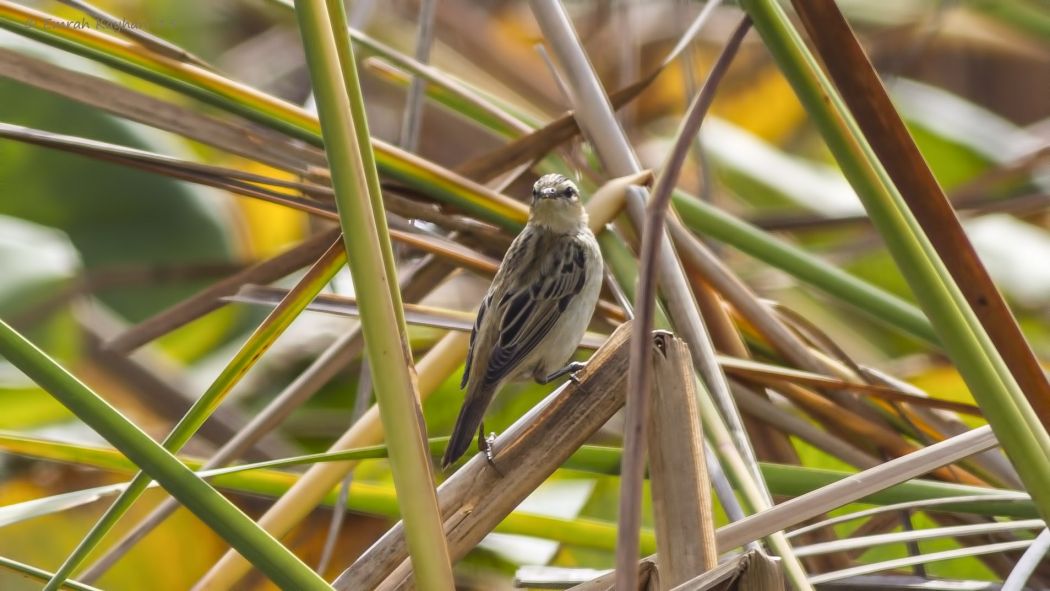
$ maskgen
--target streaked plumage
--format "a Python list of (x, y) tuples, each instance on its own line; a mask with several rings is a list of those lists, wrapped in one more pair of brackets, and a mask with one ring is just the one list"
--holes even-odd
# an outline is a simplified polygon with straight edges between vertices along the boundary
[(591, 318), (601, 287), (602, 259), (595, 237), (587, 226), (587, 216), (573, 182), (559, 174), (542, 176), (535, 184), (529, 222), (510, 246), (487, 294), (480, 305), (472, 333), (461, 387), (466, 387), (467, 393), (443, 460), (446, 467), (465, 452), (482, 424), (483, 415), (496, 392), (508, 381), (531, 378), (540, 381), (564, 367), (576, 349)]

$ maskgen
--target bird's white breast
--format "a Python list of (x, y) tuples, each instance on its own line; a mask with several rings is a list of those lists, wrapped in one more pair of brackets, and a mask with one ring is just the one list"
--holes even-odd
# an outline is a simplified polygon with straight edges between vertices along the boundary
[(596, 240), (589, 230), (582, 230), (577, 237), (584, 246), (584, 251), (587, 258), (587, 276), (583, 287), (580, 292), (568, 305), (558, 321), (543, 341), (533, 352), (530, 362), (523, 364), (523, 373), (529, 375), (545, 376), (565, 366), (577, 348), (591, 319), (602, 285), (603, 268), (600, 251)]

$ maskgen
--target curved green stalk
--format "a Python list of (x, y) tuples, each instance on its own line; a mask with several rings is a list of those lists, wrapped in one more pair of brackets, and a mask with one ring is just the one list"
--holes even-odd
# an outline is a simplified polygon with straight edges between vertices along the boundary
[[(342, 267), (346, 260), (345, 253), (337, 246), (328, 250), (254, 332), (207, 390), (191, 407), (163, 442), (164, 448), (172, 452), (180, 450), (204, 423), (234, 386)], [(54, 590), (79, 567), (92, 551), (146, 489), (150, 481), (149, 474), (139, 473), (82, 540), (61, 566), (44, 591)]]
[(876, 318), (932, 345), (939, 345), (939, 341), (931, 323), (919, 309), (898, 297), (819, 259), (802, 249), (754, 226), (721, 209), (681, 192), (675, 192), (673, 203), (684, 224), (698, 234), (721, 241), (790, 275), (870, 314)]
[(62, 368), (4, 322), (0, 320), (0, 354), (42, 387), (140, 467), (247, 558), (276, 582), (284, 587), (305, 590), (323, 590), (331, 588), (319, 576), (239, 510), (229, 501), (87, 387)]
[[(316, 463), (387, 458), (387, 445), (376, 445), (335, 452), (324, 452), (197, 472), (199, 477), (208, 479), (224, 488), (243, 493), (276, 496), (282, 494), (300, 476), (276, 469)], [(865, 504), (885, 505), (937, 498), (989, 496), (988, 500), (968, 501), (948, 506), (949, 510), (980, 515), (1029, 519), (1039, 515), (1031, 501), (1022, 497), (1009, 500), (1001, 499), (1004, 490), (937, 481), (916, 479), (887, 488), (858, 501)], [(33, 458), (68, 463), (121, 473), (133, 473), (137, 467), (117, 450), (41, 439), (21, 434), (0, 432), (0, 450)], [(761, 462), (762, 471), (774, 495), (790, 497), (799, 496), (851, 476), (854, 472)], [(618, 476), (622, 451), (616, 447), (584, 445), (567, 460), (562, 469), (565, 474), (583, 473)], [(395, 518), (399, 516), (395, 494), (382, 493), (390, 487), (362, 483), (348, 501), (347, 508), (362, 513)], [(439, 457), (447, 443), (447, 436), (429, 439), (430, 455)], [(200, 458), (178, 457), (190, 469), (198, 470), (205, 464)], [(561, 541), (557, 531), (538, 536)], [(524, 532), (508, 525), (502, 532), (520, 534)], [(324, 501), (330, 505), (337, 496), (334, 489)], [(89, 490), (102, 494), (114, 485)], [(522, 520), (529, 514), (520, 512)]]
[(744, 0), (742, 4), (801, 101), (820, 130), (841, 168), (867, 209), (870, 217), (934, 327), (946, 351), (959, 370), (1044, 518), (1050, 518), (1050, 452), (1050, 439), (976, 317), (853, 120), (838, 94), (825, 76), (778, 4), (773, 0)]
[(389, 247), (391, 240), (386, 219), (386, 213), (374, 150), (371, 148), (372, 140), (369, 129), (363, 96), (356, 64), (347, 33), (349, 27), (343, 2), (326, 2), (328, 9), (328, 16), (331, 24), (348, 97), (354, 125), (355, 138), (358, 146), (367, 147), (360, 150), (365, 178), (380, 245), (386, 247), (381, 249), (386, 275), (387, 284), (402, 340), (407, 341), (407, 331), (393, 250)]
[(383, 427), (388, 436), (391, 469), (404, 522), (415, 582), (420, 589), (452, 589), (454, 585), (429, 456), (422, 429), (421, 412), (412, 374), (412, 361), (405, 336), (400, 296), (396, 295), (396, 276), (391, 276), (393, 256), (381, 207), (377, 212), (372, 204), (382, 204), (381, 194), (371, 195), (372, 184), (379, 189), (374, 160), (365, 154), (372, 151), (364, 121), (363, 101), (355, 77), (345, 78), (346, 71), (356, 68), (352, 50), (346, 38), (345, 18), (341, 8), (332, 8), (332, 3), (342, 0), (324, 0), (300, 0), (296, 10), (316, 98), (346, 248), (361, 314), (361, 322)]

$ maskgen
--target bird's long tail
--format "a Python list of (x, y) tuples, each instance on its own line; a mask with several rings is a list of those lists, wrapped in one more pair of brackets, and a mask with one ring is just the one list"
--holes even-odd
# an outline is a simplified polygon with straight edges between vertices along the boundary
[(474, 439), (481, 425), (486, 410), (497, 388), (496, 385), (482, 384), (478, 387), (468, 386), (468, 391), (452, 432), (442, 460), (442, 469), (446, 468), (465, 453)]

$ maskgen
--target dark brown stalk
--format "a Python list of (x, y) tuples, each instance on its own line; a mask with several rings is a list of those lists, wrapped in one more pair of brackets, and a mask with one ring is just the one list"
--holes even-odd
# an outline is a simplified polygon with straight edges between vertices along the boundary
[(652, 359), (651, 333), (655, 307), (657, 259), (661, 242), (665, 236), (665, 223), (671, 196), (692, 143), (714, 98), (715, 92), (750, 26), (750, 20), (746, 17), (736, 29), (712, 68), (704, 85), (689, 109), (681, 125), (667, 163), (656, 179), (647, 208), (639, 258), (639, 275), (635, 306), (635, 321), (637, 329), (631, 341), (631, 362), (628, 377), (628, 393), (626, 405), (617, 548), (617, 587), (624, 590), (636, 585), (638, 574), (639, 531), (641, 519), (641, 497), (645, 466), (645, 445), (649, 416), (648, 402)]
[[(547, 153), (571, 139), (581, 132), (573, 112), (568, 111), (538, 130), (516, 139), (495, 150), (483, 154), (456, 167), (455, 171), (463, 176), (483, 182), (499, 175), (519, 165), (527, 163)], [(638, 96), (655, 79), (661, 70), (657, 71), (611, 94), (609, 98), (614, 108), (620, 108)]]
[[(784, 384), (776, 390), (789, 399), (797, 406), (822, 422), (829, 430), (841, 434), (847, 439), (860, 446), (873, 445), (895, 457), (902, 457), (919, 450), (896, 431), (881, 424), (872, 422), (805, 388), (792, 384)], [(938, 478), (945, 481), (978, 486), (987, 486), (986, 482), (957, 467), (938, 468), (933, 474)]]
[(86, 269), (70, 283), (33, 303), (28, 307), (20, 311), (8, 322), (18, 330), (33, 326), (79, 298), (123, 288), (186, 282), (195, 284), (202, 281), (219, 279), (244, 269), (244, 265), (233, 262), (218, 262), (212, 263), (164, 264), (124, 264)]
[(833, 0), (792, 0), (793, 4), (829, 73), (869, 143), (979, 320), (1045, 428), (1050, 428), (1050, 385), (1037, 358), (1024, 337), (1013, 315), (995, 286), (966, 235), (956, 214), (911, 137), (857, 38)]

